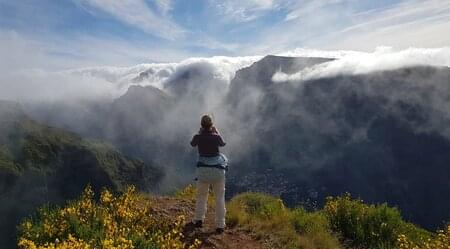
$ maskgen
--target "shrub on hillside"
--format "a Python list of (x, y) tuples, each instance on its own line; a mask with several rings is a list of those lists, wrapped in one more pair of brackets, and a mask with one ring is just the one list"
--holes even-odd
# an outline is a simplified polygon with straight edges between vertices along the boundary
[(423, 241), (429, 238), (431, 234), (428, 232), (402, 220), (400, 213), (396, 208), (389, 207), (385, 204), (375, 205), (364, 204), (362, 200), (354, 200), (348, 194), (341, 197), (329, 197), (324, 208), (324, 211), (328, 218), (332, 229), (338, 232), (354, 246), (368, 248), (392, 248), (396, 245), (398, 236), (402, 234), (412, 241)]
[(292, 210), (284, 206), (282, 200), (267, 195), (256, 193), (246, 193), (235, 196), (228, 204), (227, 209), (227, 224), (231, 226), (238, 225), (242, 226), (254, 232), (256, 236), (264, 239), (267, 248), (287, 249), (294, 248), (302, 248), (306, 249), (313, 248), (333, 249), (340, 248), (338, 240), (329, 232), (325, 217), (319, 213), (308, 213), (302, 209), (296, 209)]
[(397, 245), (399, 249), (449, 249), (450, 247), (450, 225), (447, 225), (446, 230), (438, 230), (436, 235), (431, 238), (427, 239), (426, 241), (422, 241), (416, 242), (410, 240), (406, 235), (402, 234), (399, 235), (397, 239)]
[(152, 216), (149, 209), (151, 205), (150, 201), (137, 194), (134, 187), (129, 187), (123, 194), (116, 197), (106, 190), (102, 191), (99, 202), (94, 200), (94, 192), (87, 186), (79, 200), (74, 201), (61, 208), (43, 208), (39, 210), (37, 216), (24, 220), (19, 227), (19, 234), (18, 247), (22, 249), (73, 248), (102, 248), (109, 249), (118, 248), (125, 249), (129, 248), (144, 249), (173, 248), (187, 248), (194, 249), (199, 247), (200, 241), (195, 241), (193, 245), (186, 245), (182, 240), (182, 226), (184, 217), (180, 216), (175, 224)]

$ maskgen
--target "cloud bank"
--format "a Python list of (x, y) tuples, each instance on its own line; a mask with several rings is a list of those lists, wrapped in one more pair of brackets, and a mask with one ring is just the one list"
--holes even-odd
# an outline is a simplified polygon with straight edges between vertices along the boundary
[[(173, 63), (146, 63), (128, 67), (107, 66), (78, 68), (52, 71), (44, 70), (37, 67), (45, 57), (40, 50), (28, 59), (26, 55), (32, 52), (32, 47), (27, 44), (18, 46), (8, 46), (1, 48), (7, 50), (11, 48), (20, 52), (17, 57), (11, 57), (9, 61), (1, 64), (0, 73), (0, 86), (4, 89), (0, 94), (0, 99), (19, 101), (31, 101), (77, 99), (115, 98), (123, 94), (131, 85), (152, 86), (162, 89), (165, 82), (175, 75), (194, 69), (213, 75), (213, 78), (228, 84), (238, 69), (248, 66), (262, 57), (260, 56), (232, 57), (219, 56), (206, 58), (191, 58)], [(14, 43), (10, 40), (9, 44)], [(54, 63), (59, 62), (55, 59)]]
[[(189, 58), (175, 63), (147, 63), (126, 67), (107, 66), (76, 68), (67, 70), (47, 71), (35, 68), (45, 56), (40, 56), (39, 52), (31, 57), (28, 61), (24, 59), (32, 47), (23, 45), (4, 49), (15, 49), (19, 51), (21, 47), (28, 48), (19, 57), (11, 58), (10, 63), (3, 64), (0, 76), (0, 84), (4, 90), (0, 94), (0, 99), (22, 101), (61, 100), (69, 98), (76, 99), (115, 98), (123, 94), (131, 85), (152, 86), (161, 89), (176, 76), (194, 70), (209, 77), (198, 79), (200, 84), (204, 84), (210, 81), (219, 81), (227, 85), (234, 76), (235, 72), (241, 68), (246, 67), (258, 60), (263, 56), (254, 56), (232, 57), (218, 56), (206, 58)], [(290, 75), (280, 72), (274, 74), (273, 80), (277, 82), (306, 80), (343, 74), (362, 74), (382, 70), (395, 69), (407, 66), (420, 65), (450, 66), (450, 48), (411, 48), (403, 50), (396, 50), (386, 47), (379, 47), (372, 53), (365, 52), (342, 50), (318, 50), (301, 48), (277, 54), (282, 56), (303, 57), (316, 57), (335, 58), (336, 60), (310, 67)]]
[(391, 48), (387, 47), (379, 47), (372, 53), (349, 51), (312, 51), (298, 50), (286, 54), (293, 56), (308, 56), (312, 55), (322, 57), (322, 56), (336, 58), (336, 60), (306, 68), (294, 74), (286, 74), (278, 71), (273, 77), (273, 80), (277, 82), (307, 80), (334, 76), (342, 74), (362, 74), (384, 70), (396, 69), (408, 66), (422, 65), (441, 66), (450, 66), (450, 47), (429, 49), (419, 48), (411, 48), (399, 51), (395, 51)]

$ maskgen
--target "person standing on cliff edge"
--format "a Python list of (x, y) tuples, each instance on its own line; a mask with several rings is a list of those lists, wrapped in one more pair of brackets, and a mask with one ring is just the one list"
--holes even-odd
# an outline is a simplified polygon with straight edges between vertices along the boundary
[(216, 200), (215, 215), (216, 233), (223, 233), (225, 228), (225, 216), (226, 212), (225, 203), (225, 173), (228, 166), (227, 164), (228, 160), (223, 154), (219, 152), (219, 147), (222, 147), (226, 145), (213, 123), (212, 117), (209, 115), (203, 115), (201, 118), (201, 127), (198, 134), (194, 135), (190, 143), (193, 147), (197, 146), (199, 155), (197, 165), (197, 197), (193, 224), (197, 227), (202, 227), (207, 209), (207, 200), (209, 187), (212, 186)]

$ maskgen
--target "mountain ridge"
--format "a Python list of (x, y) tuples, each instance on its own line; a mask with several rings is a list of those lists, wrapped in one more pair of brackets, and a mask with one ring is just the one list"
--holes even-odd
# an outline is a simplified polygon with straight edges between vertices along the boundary
[(76, 134), (62, 129), (47, 126), (30, 119), (22, 110), (19, 104), (9, 102), (0, 102), (0, 198), (2, 218), (0, 218), (0, 236), (5, 244), (13, 244), (14, 228), (22, 217), (30, 215), (32, 210), (46, 203), (51, 205), (60, 204), (69, 199), (74, 199), (88, 183), (97, 191), (105, 187), (115, 191), (121, 191), (129, 184), (134, 184), (142, 190), (149, 191), (158, 187), (158, 182), (162, 177), (162, 171), (139, 160), (127, 158), (112, 146), (96, 140), (87, 140)]

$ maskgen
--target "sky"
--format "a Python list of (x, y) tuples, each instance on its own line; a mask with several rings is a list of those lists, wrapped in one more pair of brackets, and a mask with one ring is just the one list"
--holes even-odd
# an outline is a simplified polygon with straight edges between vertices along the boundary
[(58, 70), (96, 66), (129, 66), (141, 63), (164, 62), (175, 62), (194, 57), (227, 56), (240, 56), (277, 54), (304, 48), (327, 50), (341, 50), (372, 51), (381, 46), (392, 47), (396, 49), (419, 48), (437, 48), (450, 46), (450, 0), (401, 1), (385, 0), (176, 0), (0, 0), (0, 67), (4, 70), (30, 69), (43, 70)]

